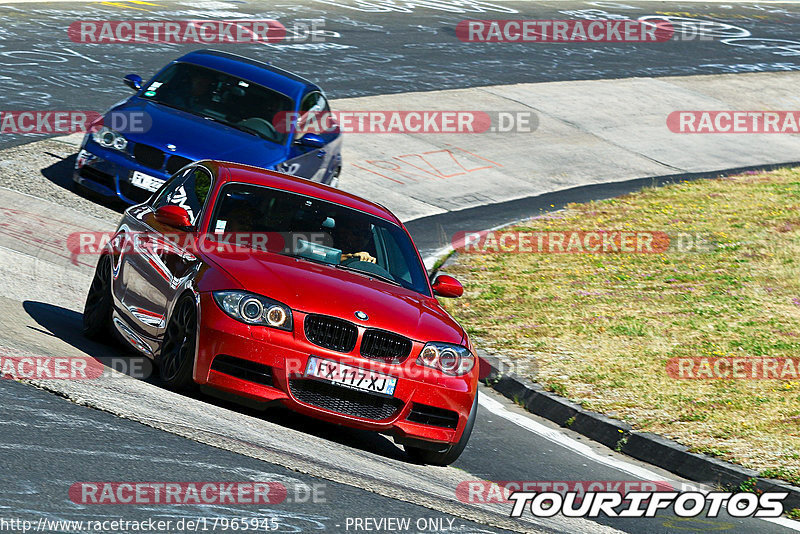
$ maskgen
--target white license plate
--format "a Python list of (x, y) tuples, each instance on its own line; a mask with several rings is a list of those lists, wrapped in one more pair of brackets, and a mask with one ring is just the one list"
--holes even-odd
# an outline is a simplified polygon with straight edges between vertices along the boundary
[(308, 361), (305, 376), (317, 378), (350, 388), (393, 396), (397, 382), (397, 378), (333, 361), (311, 356)]
[(138, 171), (134, 171), (131, 177), (131, 183), (133, 185), (151, 192), (156, 192), (165, 181), (161, 179)]

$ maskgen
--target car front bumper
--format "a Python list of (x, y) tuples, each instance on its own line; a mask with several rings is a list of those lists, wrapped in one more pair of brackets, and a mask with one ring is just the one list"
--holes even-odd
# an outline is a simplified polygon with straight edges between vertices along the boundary
[(73, 173), (73, 181), (83, 187), (102, 197), (110, 199), (117, 198), (130, 205), (139, 204), (148, 200), (153, 192), (134, 186), (130, 181), (134, 170), (165, 181), (169, 178), (169, 173), (143, 165), (131, 158), (129, 154), (110, 148), (103, 147), (94, 142), (87, 135), (82, 144)]
[[(463, 377), (453, 377), (416, 365), (416, 358), (423, 345), (415, 342), (410, 355), (403, 363), (395, 365), (367, 359), (357, 354), (358, 347), (348, 355), (311, 344), (305, 337), (302, 324), (306, 314), (294, 312), (294, 332), (289, 332), (261, 326), (252, 326), (236, 321), (220, 310), (210, 293), (200, 293), (200, 322), (197, 357), (195, 361), (194, 378), (198, 384), (254, 401), (278, 401), (295, 411), (330, 422), (393, 435), (399, 441), (444, 446), (458, 441), (466, 424), (477, 389), (477, 368)], [(304, 373), (310, 355), (370, 370), (399, 378), (392, 397), (357, 391), (327, 382), (305, 377)], [(220, 361), (251, 362), (235, 371), (212, 363), (221, 356)], [(419, 413), (430, 413), (432, 407), (434, 413), (452, 416), (445, 424), (439, 418), (434, 425)], [(341, 411), (342, 401), (368, 407), (365, 413), (360, 413), (349, 403), (347, 409)], [(375, 416), (376, 410), (388, 417)]]

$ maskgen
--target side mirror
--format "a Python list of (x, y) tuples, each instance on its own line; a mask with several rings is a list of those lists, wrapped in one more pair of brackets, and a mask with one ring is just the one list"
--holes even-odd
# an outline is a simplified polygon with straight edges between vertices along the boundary
[(129, 87), (135, 91), (137, 91), (141, 89), (143, 82), (142, 78), (138, 75), (134, 74), (127, 74), (123, 79), (124, 83)]
[(191, 219), (187, 210), (179, 206), (168, 204), (157, 209), (155, 213), (155, 219), (159, 222), (165, 225), (181, 229), (187, 229), (193, 226)]
[(439, 275), (434, 281), (432, 287), (435, 295), (450, 298), (457, 298), (463, 296), (463, 285), (454, 278), (448, 275)]
[(297, 140), (296, 144), (307, 147), (314, 148), (323, 148), (326, 144), (324, 139), (320, 136), (316, 134), (311, 133), (307, 133)]

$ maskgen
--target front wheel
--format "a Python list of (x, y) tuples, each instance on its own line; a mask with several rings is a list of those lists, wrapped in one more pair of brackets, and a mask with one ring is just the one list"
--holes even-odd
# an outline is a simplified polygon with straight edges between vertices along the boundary
[(197, 325), (197, 311), (195, 302), (191, 294), (181, 298), (175, 307), (168, 323), (161, 349), (157, 362), (162, 380), (167, 388), (174, 390), (181, 390), (188, 389), (193, 383), (192, 375), (196, 343)]
[(111, 257), (104, 253), (99, 259), (93, 279), (86, 300), (83, 315), (83, 334), (90, 339), (103, 341), (111, 332), (112, 303), (111, 286)]
[(433, 451), (407, 445), (404, 445), (404, 449), (409, 456), (416, 461), (422, 463), (440, 466), (448, 466), (457, 460), (460, 456), (468, 443), (477, 415), (478, 394), (477, 391), (471, 409), (470, 414), (460, 440), (445, 451)]

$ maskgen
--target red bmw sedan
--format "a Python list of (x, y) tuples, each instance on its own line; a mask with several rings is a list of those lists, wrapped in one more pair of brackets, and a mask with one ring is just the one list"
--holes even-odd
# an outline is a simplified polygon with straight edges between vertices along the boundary
[(185, 167), (164, 184), (147, 203), (129, 208), (98, 262), (84, 310), (84, 334), (99, 339), (114, 331), (138, 351), (154, 359), (165, 384), (174, 390), (196, 385), (261, 403), (280, 402), (295, 411), (338, 424), (390, 434), (417, 461), (440, 465), (454, 463), (466, 446), (476, 417), (478, 368), (474, 350), (464, 329), (441, 307), (435, 297), (459, 297), (464, 290), (455, 279), (443, 275), (430, 282), (418, 252), (403, 224), (386, 208), (327, 186), (240, 164), (204, 161)]

